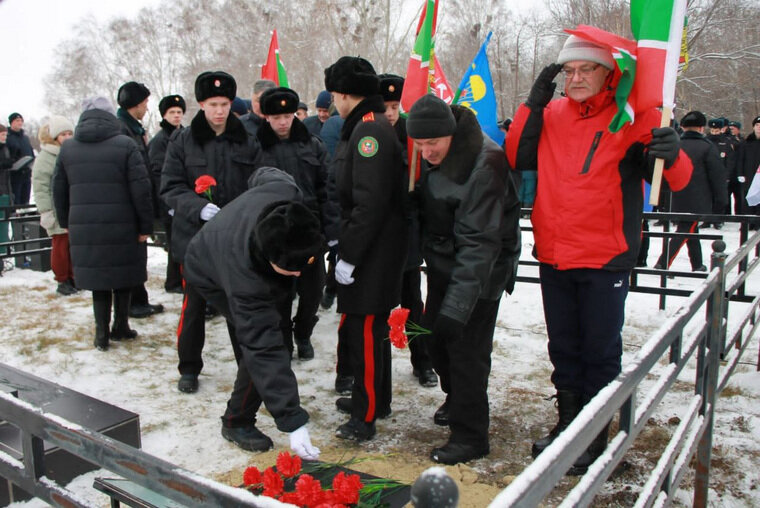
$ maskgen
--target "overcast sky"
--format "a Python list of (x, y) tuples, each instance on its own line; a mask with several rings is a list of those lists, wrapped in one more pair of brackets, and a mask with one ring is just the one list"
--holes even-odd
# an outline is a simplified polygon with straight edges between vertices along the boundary
[[(0, 29), (4, 42), (4, 51), (0, 53), (0, 122), (6, 125), (10, 113), (19, 112), (27, 119), (40, 119), (50, 114), (42, 104), (44, 91), (43, 81), (55, 62), (55, 45), (70, 37), (77, 22), (89, 14), (102, 21), (119, 16), (133, 17), (142, 7), (158, 5), (162, 0), (0, 0)], [(506, 0), (513, 8), (524, 9), (544, 2), (527, 2), (512, 0)]]

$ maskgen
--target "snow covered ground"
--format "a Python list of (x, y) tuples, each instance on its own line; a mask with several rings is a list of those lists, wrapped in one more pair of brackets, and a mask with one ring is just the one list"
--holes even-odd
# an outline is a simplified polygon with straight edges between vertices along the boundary
[[(136, 341), (113, 344), (107, 353), (96, 351), (92, 345), (94, 329), (90, 292), (67, 297), (57, 296), (51, 272), (43, 273), (14, 268), (0, 277), (0, 305), (6, 314), (0, 326), (0, 361), (140, 414), (143, 450), (190, 470), (206, 476), (238, 482), (237, 471), (252, 463), (264, 467), (273, 464), (273, 454), (250, 454), (225, 441), (220, 434), (220, 419), (235, 376), (235, 366), (222, 317), (207, 322), (207, 340), (199, 393), (188, 395), (177, 392), (175, 333), (182, 296), (163, 292), (165, 252), (150, 248), (148, 288), (152, 302), (165, 304), (166, 313), (130, 323), (140, 334)], [(554, 424), (556, 414), (553, 405), (542, 398), (552, 394), (539, 285), (520, 283), (512, 296), (503, 298), (497, 322), (489, 393), (491, 405), (491, 455), (465, 467), (447, 468), (459, 483), (478, 487), (463, 491), (462, 506), (484, 506), (530, 462), (530, 443)], [(438, 388), (422, 388), (412, 376), (407, 350), (393, 350), (394, 397), (392, 418), (378, 422), (378, 437), (360, 446), (351, 446), (334, 437), (334, 429), (347, 418), (335, 411), (333, 390), (336, 332), (339, 317), (333, 310), (321, 311), (314, 338), (316, 360), (294, 363), (303, 405), (311, 414), (310, 428), (313, 442), (323, 450), (323, 457), (334, 460), (360, 454), (382, 457), (398, 472), (411, 467), (411, 478), (433, 464), (427, 458), (430, 448), (445, 442), (446, 432), (432, 423), (432, 414), (444, 399)], [(711, 506), (760, 506), (760, 373), (755, 370), (758, 351), (756, 338), (717, 405), (710, 498)], [(687, 368), (681, 375), (683, 398), (676, 393), (667, 396), (627, 458), (631, 469), (606, 485), (598, 505), (629, 505), (660, 454), (662, 441), (676, 428), (672, 423), (693, 384), (694, 370)], [(669, 296), (667, 310), (658, 311), (658, 296), (633, 293), (629, 294), (624, 339), (624, 363), (630, 360), (656, 329), (678, 308), (683, 299)], [(110, 474), (101, 470), (76, 479), (69, 487), (90, 501), (107, 507), (106, 497), (91, 488), (93, 477)], [(274, 440), (276, 451), (288, 450), (288, 437), (276, 430), (270, 417), (262, 415), (258, 426)], [(730, 254), (738, 245), (738, 226), (730, 223), (723, 230)], [(679, 502), (690, 506), (693, 476), (688, 475), (678, 493)], [(568, 477), (546, 501), (551, 506), (577, 481)], [(529, 259), (533, 240), (529, 234), (524, 235), (523, 259)], [(653, 266), (661, 249), (656, 240), (650, 250), (648, 266)], [(689, 270), (685, 250), (675, 263), (674, 269)], [(760, 291), (760, 276), (755, 276), (748, 288), (749, 295)], [(672, 280), (670, 285), (693, 288), (699, 281)], [(703, 242), (705, 264), (709, 264), (709, 242)], [(42, 506), (38, 500), (16, 506)], [(521, 274), (533, 274), (534, 270), (525, 267)]]

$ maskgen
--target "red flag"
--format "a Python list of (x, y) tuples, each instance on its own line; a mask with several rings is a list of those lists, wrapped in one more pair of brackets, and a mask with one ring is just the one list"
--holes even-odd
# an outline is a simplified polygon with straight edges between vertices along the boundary
[(268, 79), (275, 82), (278, 86), (289, 87), (286, 71), (279, 57), (279, 47), (276, 29), (272, 33), (266, 64), (265, 62), (261, 69), (261, 79)]

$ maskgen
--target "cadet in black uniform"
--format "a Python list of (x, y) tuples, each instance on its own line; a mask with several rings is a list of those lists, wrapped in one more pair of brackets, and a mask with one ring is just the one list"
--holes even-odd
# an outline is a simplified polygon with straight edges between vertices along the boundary
[(390, 124), (384, 116), (385, 106), (379, 91), (378, 76), (369, 62), (359, 57), (342, 57), (325, 70), (325, 88), (332, 93), (334, 103), (339, 113), (345, 120), (335, 155), (336, 189), (341, 209), (341, 225), (335, 274), (337, 283), (338, 312), (344, 314), (339, 331), (348, 346), (354, 380), (351, 403), (351, 419), (336, 430), (337, 437), (360, 441), (374, 437), (376, 416), (390, 413), (391, 391), (390, 348), (387, 319), (390, 311), (400, 302), (402, 273), (407, 253), (407, 230), (404, 212), (404, 178), (402, 148)]

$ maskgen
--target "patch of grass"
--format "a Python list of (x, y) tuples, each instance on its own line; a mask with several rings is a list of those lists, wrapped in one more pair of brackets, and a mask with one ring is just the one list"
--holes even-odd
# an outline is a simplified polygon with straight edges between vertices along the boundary
[(749, 397), (745, 391), (739, 387), (734, 386), (729, 384), (720, 393), (720, 397), (724, 397), (726, 398), (740, 396), (745, 397)]

